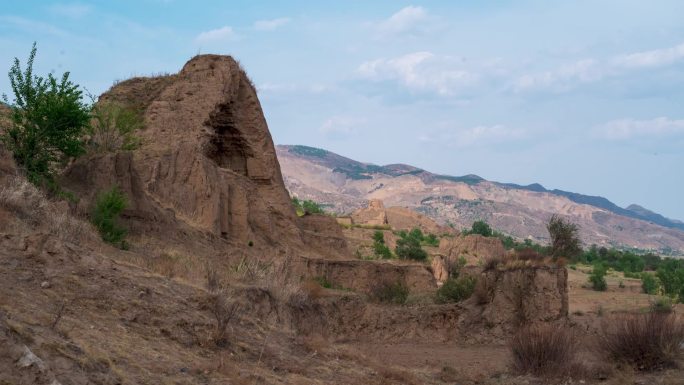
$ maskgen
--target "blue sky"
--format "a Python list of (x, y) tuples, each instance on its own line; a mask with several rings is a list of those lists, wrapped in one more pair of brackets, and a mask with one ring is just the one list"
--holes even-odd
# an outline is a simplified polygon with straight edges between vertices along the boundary
[[(492, 180), (524, 184), (539, 182), (544, 186), (606, 197), (623, 206), (634, 202), (673, 218), (683, 219), (684, 113), (684, 1), (579, 0), (567, 1), (287, 1), (234, 1), (122, 0), (85, 2), (3, 1), (0, 5), (0, 61), (8, 70), (15, 55), (24, 61), (34, 40), (38, 42), (37, 69), (41, 72), (70, 70), (73, 79), (96, 95), (107, 89), (114, 81), (138, 75), (175, 72), (196, 53), (230, 54), (239, 59), (257, 86), (274, 140), (279, 144), (305, 144), (324, 148), (358, 160), (380, 164), (407, 163), (436, 172), (454, 175), (473, 173)], [(7, 77), (0, 77), (0, 92), (9, 92)]]

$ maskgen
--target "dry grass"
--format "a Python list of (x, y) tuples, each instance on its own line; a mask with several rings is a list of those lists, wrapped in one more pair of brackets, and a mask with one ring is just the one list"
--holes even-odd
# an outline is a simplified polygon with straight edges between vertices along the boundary
[(684, 343), (684, 324), (680, 318), (671, 313), (664, 313), (653, 312), (640, 314), (624, 314), (611, 317), (604, 322), (599, 336), (600, 342), (599, 346), (608, 357), (618, 362), (626, 363), (641, 371), (651, 371), (673, 366), (682, 355), (681, 347)]
[(572, 332), (566, 328), (545, 324), (540, 325), (530, 325), (520, 328), (511, 341), (510, 347), (513, 358), (512, 367), (514, 371), (520, 374), (530, 374), (547, 377), (562, 377), (570, 375), (576, 367), (576, 353), (577, 347)]
[(526, 249), (512, 253), (508, 253), (502, 256), (496, 256), (487, 258), (484, 260), (483, 269), (485, 271), (498, 270), (511, 270), (528, 268), (551, 267), (564, 267), (566, 264), (566, 260), (562, 258), (554, 259), (550, 257), (545, 257), (530, 249)]
[(215, 329), (212, 338), (216, 346), (220, 347), (224, 347), (228, 344), (227, 333), (227, 328), (233, 319), (237, 317), (240, 310), (240, 306), (236, 299), (225, 291), (222, 291), (218, 293), (211, 294), (209, 298), (209, 309), (216, 321)]
[(42, 229), (62, 240), (73, 243), (79, 243), (84, 241), (98, 239), (91, 224), (72, 215), (68, 211), (69, 209), (65, 202), (54, 202), (49, 200), (45, 194), (22, 176), (9, 177), (0, 188), (0, 205), (12, 214), (29, 229)]

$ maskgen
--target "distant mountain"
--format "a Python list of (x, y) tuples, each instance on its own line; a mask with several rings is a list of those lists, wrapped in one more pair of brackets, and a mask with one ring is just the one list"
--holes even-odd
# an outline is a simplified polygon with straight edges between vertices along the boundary
[(436, 174), (407, 164), (396, 164), (381, 166), (357, 161), (326, 150), (307, 146), (277, 146), (278, 156), (288, 189), (294, 194), (324, 203), (340, 212), (347, 212), (363, 206), (368, 199), (383, 199), (388, 206), (394, 205), (410, 207), (432, 217), (439, 222), (460, 227), (468, 226), (476, 219), (486, 219), (497, 229), (521, 238), (530, 237), (545, 242), (547, 235), (544, 225), (549, 216), (555, 213), (565, 215), (581, 225), (585, 243), (656, 250), (684, 254), (684, 222), (670, 219), (637, 205), (622, 208), (603, 197), (586, 195), (556, 189), (550, 190), (539, 184), (522, 185), (489, 181), (477, 175), (452, 176)]

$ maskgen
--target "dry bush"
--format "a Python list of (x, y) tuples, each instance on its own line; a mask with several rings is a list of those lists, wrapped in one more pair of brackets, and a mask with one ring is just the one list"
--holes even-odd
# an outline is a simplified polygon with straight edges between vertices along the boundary
[(251, 283), (263, 282), (266, 278), (274, 272), (273, 267), (271, 263), (263, 262), (254, 258), (242, 257), (239, 263), (233, 267), (233, 271), (239, 280)]
[(236, 299), (227, 293), (222, 291), (217, 293), (211, 294), (209, 298), (209, 309), (216, 321), (216, 326), (212, 338), (216, 346), (220, 347), (224, 347), (229, 343), (226, 336), (227, 332), (227, 328), (231, 321), (238, 316), (240, 309), (240, 305), (236, 300)]
[(537, 376), (554, 377), (562, 377), (571, 374), (576, 368), (576, 353), (577, 347), (572, 332), (566, 328), (545, 324), (524, 326), (518, 330), (510, 343), (510, 347), (513, 358), (512, 366), (514, 371), (521, 374), (532, 374)]
[(28, 222), (32, 225), (38, 225), (41, 221), (46, 220), (49, 203), (44, 193), (43, 193), (24, 178), (16, 176), (8, 179), (0, 189), (0, 205), (15, 215), (20, 219)]
[(540, 254), (533, 249), (529, 248), (524, 248), (526, 249), (517, 250), (515, 253), (515, 258), (519, 260), (530, 261), (540, 261), (544, 260), (545, 257)]
[(49, 218), (46, 218), (50, 233), (65, 241), (73, 243), (79, 243), (85, 240), (93, 240), (97, 239), (94, 229), (91, 224), (83, 220), (79, 219), (68, 213), (64, 212), (51, 212)]
[(673, 366), (682, 355), (681, 347), (684, 343), (684, 324), (681, 319), (674, 314), (668, 313), (651, 312), (640, 314), (625, 314), (612, 317), (605, 321), (599, 334), (600, 346), (604, 353), (613, 360), (631, 365), (638, 371), (650, 371)]
[(369, 298), (374, 301), (382, 303), (399, 304), (405, 304), (409, 294), (409, 288), (403, 282), (397, 281), (381, 280), (373, 285), (370, 289)]
[(206, 286), (207, 290), (211, 293), (215, 293), (220, 291), (224, 287), (224, 283), (222, 281), (218, 270), (215, 265), (210, 263), (205, 264), (206, 278)]

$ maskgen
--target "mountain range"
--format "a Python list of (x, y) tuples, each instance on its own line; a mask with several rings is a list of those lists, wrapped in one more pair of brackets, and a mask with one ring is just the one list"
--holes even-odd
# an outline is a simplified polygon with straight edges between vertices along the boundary
[(370, 199), (382, 199), (386, 205), (408, 207), (431, 217), (440, 223), (462, 228), (470, 226), (474, 220), (483, 219), (498, 230), (518, 238), (529, 238), (541, 242), (549, 241), (544, 224), (553, 213), (563, 215), (579, 225), (584, 243), (606, 246), (652, 250), (671, 255), (684, 255), (684, 222), (668, 218), (635, 204), (622, 208), (605, 198), (555, 189), (551, 190), (537, 183), (526, 185), (489, 181), (476, 175), (453, 176), (436, 174), (407, 164), (377, 165), (356, 161), (323, 149), (298, 145), (278, 145), (277, 152), (286, 185), (292, 194), (304, 199), (311, 199), (325, 205), (337, 213), (347, 213), (365, 206)]

